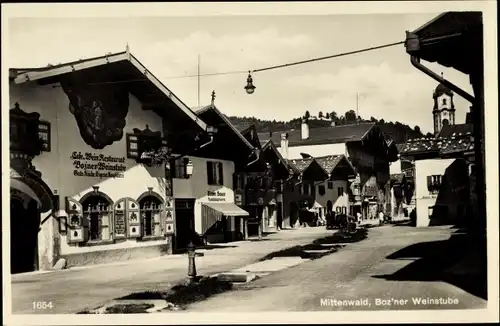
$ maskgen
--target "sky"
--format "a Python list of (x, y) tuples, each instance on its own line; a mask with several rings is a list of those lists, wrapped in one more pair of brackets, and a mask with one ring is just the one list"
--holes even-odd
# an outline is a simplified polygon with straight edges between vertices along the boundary
[[(131, 53), (184, 102), (191, 107), (198, 106), (198, 81), (196, 77), (182, 78), (178, 77), (197, 74), (199, 56), (201, 74), (252, 70), (381, 45), (405, 40), (405, 30), (414, 30), (439, 14), (439, 12), (412, 14), (371, 14), (260, 16), (155, 17), (37, 18), (12, 18), (8, 20), (9, 42), (9, 68), (40, 67), (122, 51), (129, 45)], [(287, 120), (301, 116), (307, 110), (312, 114), (335, 111), (340, 115), (351, 109), (356, 110), (356, 94), (359, 93), (358, 112), (364, 118), (373, 117), (420, 127), (424, 133), (432, 132), (433, 91), (438, 83), (412, 66), (403, 45), (253, 74), (255, 93), (251, 95), (245, 93), (247, 73), (200, 77), (199, 105), (210, 104), (212, 90), (216, 93), (215, 105), (226, 115), (253, 116), (262, 119)], [(430, 68), (472, 94), (468, 76), (455, 70), (424, 62)], [(455, 94), (456, 123), (464, 123), (470, 104)]]

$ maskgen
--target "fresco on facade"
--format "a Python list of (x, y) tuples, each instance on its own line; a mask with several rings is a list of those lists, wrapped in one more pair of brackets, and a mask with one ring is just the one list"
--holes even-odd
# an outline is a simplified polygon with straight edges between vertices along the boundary
[(121, 140), (124, 134), (123, 130), (126, 124), (126, 117), (128, 113), (129, 105), (129, 95), (127, 90), (117, 85), (109, 85), (91, 86), (80, 83), (70, 82), (61, 82), (62, 87), (70, 102), (69, 107), (70, 112), (74, 115), (82, 138), (88, 145), (95, 149), (101, 149), (117, 141)]

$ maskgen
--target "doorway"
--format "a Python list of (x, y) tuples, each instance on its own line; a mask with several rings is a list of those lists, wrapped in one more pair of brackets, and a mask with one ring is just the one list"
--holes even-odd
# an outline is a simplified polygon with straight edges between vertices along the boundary
[(195, 199), (175, 199), (175, 222), (176, 226), (175, 241), (175, 250), (177, 251), (186, 249), (191, 240), (196, 246), (197, 238), (195, 228), (194, 209)]
[(290, 205), (290, 227), (293, 228), (294, 228), (296, 223), (297, 223), (299, 216), (299, 210), (297, 205), (295, 202), (291, 202)]
[(277, 202), (277, 204), (276, 208), (277, 212), (276, 225), (278, 229), (282, 229), (283, 227), (283, 206), (282, 202)]
[(10, 245), (11, 263), (11, 274), (30, 272), (34, 271), (38, 269), (38, 230), (40, 226), (40, 215), (37, 202), (31, 199), (26, 205), (22, 198), (15, 197), (11, 197), (10, 206)]

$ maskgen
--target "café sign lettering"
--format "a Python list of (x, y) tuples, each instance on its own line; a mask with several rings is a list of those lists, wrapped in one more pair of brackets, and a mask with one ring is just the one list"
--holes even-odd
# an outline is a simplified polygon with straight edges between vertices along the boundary
[(70, 157), (72, 161), (74, 169), (73, 173), (75, 176), (103, 178), (123, 178), (124, 176), (123, 172), (127, 169), (125, 162), (126, 157), (117, 157), (101, 154), (97, 154), (89, 152), (84, 153), (74, 151)]
[(226, 199), (226, 194), (225, 192), (217, 191), (207, 191), (208, 200), (211, 201), (225, 201)]

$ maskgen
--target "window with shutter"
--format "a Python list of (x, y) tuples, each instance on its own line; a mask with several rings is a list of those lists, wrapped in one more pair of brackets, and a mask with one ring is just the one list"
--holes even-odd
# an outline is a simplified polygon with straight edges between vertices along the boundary
[(223, 170), (223, 164), (220, 162), (218, 162), (218, 185), (224, 185)]
[(211, 161), (207, 161), (207, 181), (208, 185), (213, 185), (214, 183), (213, 167), (213, 163)]
[(157, 197), (153, 196), (147, 196), (139, 201), (142, 224), (142, 233), (144, 237), (156, 237), (162, 235), (162, 226), (161, 215), (163, 208), (163, 204)]
[(95, 195), (91, 195), (82, 202), (84, 226), (84, 236), (87, 232), (86, 240), (93, 242), (96, 242), (110, 240), (112, 239), (110, 228), (112, 217), (112, 203), (108, 201), (108, 199), (103, 196), (97, 194)]
[(76, 243), (83, 242), (85, 237), (84, 238), (83, 215), (83, 209), (81, 204), (77, 201), (69, 197), (66, 197), (66, 210), (68, 213), (68, 222), (67, 239), (69, 243)]

